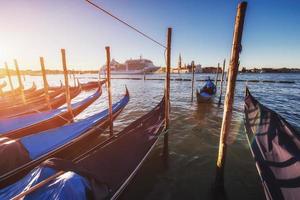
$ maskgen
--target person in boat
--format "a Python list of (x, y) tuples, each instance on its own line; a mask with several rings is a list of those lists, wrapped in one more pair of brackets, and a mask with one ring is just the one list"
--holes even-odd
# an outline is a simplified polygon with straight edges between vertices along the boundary
[(207, 81), (206, 79), (206, 83), (205, 85), (201, 90), (201, 92), (204, 92), (210, 94), (214, 94), (214, 87), (215, 87), (213, 82), (211, 80), (209, 76), (208, 77)]

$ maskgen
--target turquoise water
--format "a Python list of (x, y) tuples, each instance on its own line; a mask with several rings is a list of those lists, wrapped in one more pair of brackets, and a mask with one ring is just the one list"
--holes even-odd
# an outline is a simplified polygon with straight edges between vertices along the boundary
[[(133, 180), (120, 198), (123, 199), (211, 199), (211, 186), (214, 180), (215, 168), (223, 110), (223, 106), (219, 107), (215, 104), (204, 104), (198, 105), (195, 100), (191, 103), (191, 81), (171, 81), (171, 117), (169, 135), (169, 164), (167, 169), (162, 160), (162, 138)], [(245, 135), (243, 123), (243, 99), (245, 82), (237, 82), (232, 127), (228, 140), (229, 144), (225, 172), (225, 186), (228, 199), (264, 199), (263, 191)], [(295, 84), (272, 83), (248, 83), (251, 92), (259, 101), (279, 113), (298, 129), (300, 128), (300, 74), (240, 74), (237, 79), (246, 80), (284, 80), (295, 81)], [(116, 134), (131, 122), (146, 113), (158, 103), (163, 95), (164, 81), (158, 80), (132, 80), (112, 79), (113, 101), (117, 101), (125, 91), (124, 84), (128, 87), (130, 94), (130, 102), (115, 122), (114, 129)], [(80, 120), (99, 111), (108, 105), (105, 91), (103, 96), (76, 118)], [(42, 78), (26, 76), (26, 87), (30, 87), (32, 80), (36, 82), (38, 86), (42, 85)], [(60, 85), (59, 80), (64, 77), (60, 75), (48, 76), (50, 85)], [(96, 80), (97, 75), (77, 75), (81, 82)], [(190, 74), (175, 75), (171, 74), (171, 78), (191, 78)], [(78, 101), (93, 92), (87, 92), (79, 95), (74, 101)], [(207, 74), (196, 74), (196, 80), (205, 79)], [(164, 77), (163, 75), (147, 75), (147, 78), (155, 78)], [(143, 78), (140, 74), (127, 77)], [(196, 82), (195, 86), (201, 85), (203, 82)], [(125, 77), (125, 75), (112, 76), (114, 77)], [(213, 80), (215, 75), (210, 75)]]

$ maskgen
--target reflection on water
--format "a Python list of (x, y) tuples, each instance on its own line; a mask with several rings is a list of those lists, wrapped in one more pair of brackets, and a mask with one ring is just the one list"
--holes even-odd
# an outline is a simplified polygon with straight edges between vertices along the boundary
[[(220, 130), (223, 113), (223, 106), (217, 107), (218, 94), (214, 103), (197, 105), (196, 101), (191, 102), (191, 81), (171, 81), (171, 122), (169, 134), (169, 169), (165, 168), (161, 158), (163, 143), (162, 138), (132, 182), (120, 199), (211, 199), (211, 187), (214, 177)], [(262, 187), (246, 140), (243, 123), (243, 101), (245, 82), (237, 82), (233, 119), (231, 130), (228, 142), (229, 144), (226, 164), (225, 181), (227, 194), (229, 199), (264, 199)], [(247, 80), (255, 79), (260, 80), (294, 80), (297, 84), (261, 83), (255, 83), (249, 82), (248, 85), (253, 95), (264, 104), (279, 113), (293, 125), (299, 128), (300, 112), (300, 74), (244, 74), (238, 76), (238, 79)], [(128, 80), (112, 79), (113, 101), (117, 101), (125, 91), (124, 84), (128, 87), (130, 94), (130, 102), (114, 123), (114, 129), (116, 133), (136, 119), (150, 110), (159, 102), (163, 95), (164, 82), (159, 80)], [(106, 91), (104, 95), (75, 119), (80, 120), (101, 110), (108, 106)], [(41, 88), (42, 84), (42, 77), (34, 77), (26, 76), (26, 87), (30, 87), (33, 79)], [(59, 80), (64, 78), (61, 74), (48, 76), (50, 85), (60, 85)], [(96, 79), (98, 75), (79, 75), (80, 81), (84, 83)], [(87, 92), (79, 95), (74, 101), (78, 101), (93, 92)], [(191, 78), (190, 74), (172, 75), (172, 77)], [(197, 74), (195, 80), (205, 79), (207, 75)], [(149, 78), (154, 77), (165, 77), (162, 75), (148, 75)], [(142, 75), (130, 76), (142, 78)], [(203, 83), (197, 81), (196, 86)], [(210, 75), (212, 79), (215, 75)]]

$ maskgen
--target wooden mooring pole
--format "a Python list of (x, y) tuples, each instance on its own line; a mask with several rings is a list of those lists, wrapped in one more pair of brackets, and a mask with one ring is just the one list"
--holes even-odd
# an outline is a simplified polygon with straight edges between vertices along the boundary
[(70, 91), (69, 86), (68, 74), (66, 58), (66, 53), (65, 49), (61, 49), (62, 61), (63, 68), (64, 74), (65, 85), (66, 95), (67, 108), (69, 113), (70, 113), (72, 117), (72, 122), (74, 119), (74, 117), (71, 105)]
[(10, 88), (12, 92), (14, 89), (12, 81), (11, 76), (9, 71), (7, 62), (5, 62), (5, 67), (6, 73), (8, 77)]
[(194, 81), (195, 67), (194, 62), (193, 60), (191, 64), (192, 70), (192, 93), (191, 100), (193, 103), (194, 91)]
[(73, 74), (73, 82), (75, 88), (76, 86), (76, 80), (75, 73), (74, 70), (72, 76)]
[(49, 87), (46, 76), (46, 72), (45, 68), (44, 59), (43, 57), (40, 57), (40, 61), (42, 73), (44, 87), (45, 97), (48, 105), (48, 109), (51, 110), (51, 107), (49, 94), (49, 90), (48, 86)]
[(222, 74), (220, 88), (220, 94), (219, 99), (218, 106), (220, 106), (222, 97), (223, 85), (224, 77), (225, 69), (226, 59), (224, 59), (223, 63)]
[(217, 72), (215, 80), (216, 89), (217, 87), (218, 81), (219, 69), (220, 63), (218, 63), (217, 68)]
[[(98, 75), (98, 82), (100, 87), (101, 78), (102, 80), (101, 76), (101, 72), (102, 68), (100, 67)], [(105, 81), (105, 76), (104, 79)]]
[(26, 103), (26, 101), (24, 93), (24, 87), (22, 82), (21, 75), (19, 69), (18, 63), (16, 59), (14, 59), (14, 62), (15, 66), (18, 79), (19, 85), (21, 90), (20, 90), (23, 103)]
[(105, 47), (106, 53), (106, 63), (107, 71), (106, 69), (107, 75), (107, 85), (108, 97), (109, 109), (109, 113), (110, 129), (110, 134), (112, 137), (113, 133), (113, 125), (112, 108), (112, 103), (111, 86), (111, 82), (110, 65), (110, 47), (106, 46), (108, 47)]
[(165, 162), (168, 158), (168, 134), (169, 124), (170, 106), (170, 70), (171, 64), (171, 42), (172, 32), (172, 28), (168, 28), (167, 37), (167, 51), (166, 70), (165, 89), (165, 131), (166, 131), (164, 135), (164, 150), (163, 155), (164, 153)]
[(232, 116), (233, 105), (234, 99), (235, 85), (238, 71), (239, 63), (239, 55), (241, 51), (241, 44), (243, 29), (246, 10), (247, 6), (247, 2), (243, 2), (238, 5), (236, 18), (235, 19), (235, 23), (233, 39), (233, 43), (231, 53), (230, 63), (228, 71), (228, 80), (226, 93), (225, 98), (223, 118), (221, 129), (218, 156), (216, 166), (216, 170), (215, 187), (220, 190), (224, 190), (224, 170), (226, 157), (227, 143), (227, 138), (229, 134)]

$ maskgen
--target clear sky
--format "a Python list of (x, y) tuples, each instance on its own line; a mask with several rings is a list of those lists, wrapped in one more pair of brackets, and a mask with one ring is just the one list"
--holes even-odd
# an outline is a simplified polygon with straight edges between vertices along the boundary
[[(5, 60), (13, 67), (12, 59), (17, 58), (22, 69), (40, 69), (39, 56), (44, 56), (47, 69), (61, 69), (60, 48), (65, 48), (67, 52), (67, 61), (70, 69), (96, 69), (105, 63), (105, 46), (110, 45), (112, 57), (121, 62), (131, 58), (137, 58), (141, 55), (152, 60), (156, 65), (164, 66), (164, 49), (134, 32), (105, 14), (100, 12), (83, 0), (10, 0), (0, 2), (0, 67)], [(184, 64), (192, 60), (205, 66), (212, 66), (230, 56), (233, 28), (237, 5), (239, 1), (231, 0), (136, 0), (92, 0), (96, 3), (150, 35), (162, 43), (166, 43), (166, 32), (168, 27), (173, 27), (172, 54), (172, 66), (177, 65), (178, 55), (182, 54)], [(253, 67), (300, 67), (300, 0), (249, 0), (243, 39), (243, 49), (240, 60), (242, 66)]]

